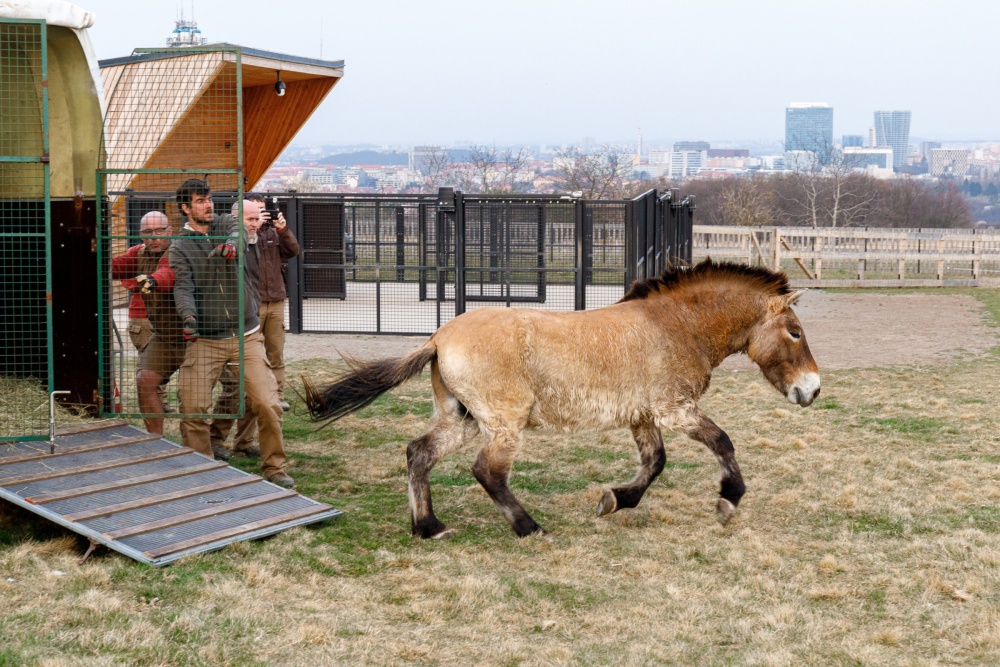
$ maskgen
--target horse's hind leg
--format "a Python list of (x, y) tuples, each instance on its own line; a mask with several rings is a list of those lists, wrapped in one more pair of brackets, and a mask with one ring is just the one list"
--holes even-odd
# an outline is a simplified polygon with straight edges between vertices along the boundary
[(525, 510), (510, 490), (508, 483), (514, 457), (519, 449), (521, 442), (521, 433), (498, 430), (493, 432), (478, 456), (472, 470), (474, 475), (506, 518), (517, 535), (523, 537), (542, 530), (539, 526)]
[(698, 410), (694, 424), (685, 430), (688, 436), (706, 445), (716, 456), (720, 464), (722, 473), (720, 487), (720, 497), (717, 503), (717, 519), (724, 526), (736, 514), (736, 508), (745, 492), (745, 486), (739, 466), (735, 458), (735, 451), (729, 436), (704, 414)]
[(660, 429), (652, 422), (632, 427), (632, 433), (639, 450), (641, 463), (638, 473), (629, 484), (613, 488), (605, 493), (598, 507), (598, 516), (609, 514), (621, 509), (636, 507), (650, 485), (663, 470), (665, 463), (665, 453)]
[(438, 539), (451, 536), (454, 532), (448, 529), (435, 515), (433, 511), (429, 482), (429, 474), (434, 465), (446, 454), (456, 449), (462, 444), (464, 427), (461, 422), (440, 423), (427, 434), (409, 443), (407, 450), (408, 492), (411, 515), (411, 533), (415, 536)]

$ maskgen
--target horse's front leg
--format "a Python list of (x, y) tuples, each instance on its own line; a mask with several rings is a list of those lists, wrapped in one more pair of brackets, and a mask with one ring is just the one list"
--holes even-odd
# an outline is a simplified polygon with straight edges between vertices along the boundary
[(641, 465), (635, 477), (629, 484), (611, 489), (605, 493), (598, 507), (598, 517), (623, 509), (636, 507), (650, 485), (663, 470), (666, 458), (660, 429), (651, 421), (644, 424), (632, 427), (632, 433), (640, 454)]
[(740, 469), (736, 461), (734, 447), (728, 435), (700, 410), (695, 410), (693, 424), (684, 429), (688, 436), (706, 445), (715, 455), (720, 463), (721, 473), (720, 497), (717, 504), (717, 520), (725, 526), (735, 513), (741, 498), (745, 492), (745, 486)]

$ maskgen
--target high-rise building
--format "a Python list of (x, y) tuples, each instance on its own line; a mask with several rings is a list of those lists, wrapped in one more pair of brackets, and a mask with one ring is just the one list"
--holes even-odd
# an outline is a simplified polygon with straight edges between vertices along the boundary
[(946, 175), (963, 176), (967, 174), (969, 165), (969, 151), (962, 149), (933, 148), (930, 152), (931, 154), (929, 169), (930, 174), (935, 176)]
[(824, 163), (833, 147), (833, 108), (827, 103), (791, 103), (786, 109), (786, 124), (785, 151), (810, 151), (817, 154)]
[(929, 161), (931, 157), (931, 150), (942, 147), (941, 142), (927, 141), (920, 143), (920, 153), (923, 158)]
[(882, 178), (891, 178), (893, 174), (893, 151), (890, 147), (878, 148), (857, 146), (843, 147), (843, 163), (854, 169), (864, 170), (871, 175)]
[(911, 116), (911, 111), (874, 111), (876, 147), (891, 147), (893, 151), (893, 168), (898, 171), (900, 167), (904, 165), (909, 152), (909, 131)]
[(710, 143), (703, 141), (679, 141), (674, 143), (673, 148), (674, 151), (706, 151), (710, 149)]
[(864, 144), (864, 135), (842, 135), (842, 148), (855, 147), (862, 147)]

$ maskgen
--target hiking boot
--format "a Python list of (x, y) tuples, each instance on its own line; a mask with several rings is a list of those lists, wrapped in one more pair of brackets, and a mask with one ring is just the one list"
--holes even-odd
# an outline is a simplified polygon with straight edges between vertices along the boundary
[(279, 401), (279, 405), (284, 412), (286, 412), (290, 411), (290, 404), (285, 400), (283, 399)]
[(260, 458), (260, 451), (259, 447), (255, 446), (249, 446), (249, 447), (234, 449), (233, 454), (241, 454), (248, 458)]
[(295, 483), (292, 477), (285, 473), (279, 471), (266, 477), (267, 481), (285, 488), (291, 489), (295, 487)]
[(232, 454), (224, 445), (212, 444), (211, 447), (215, 459), (227, 462), (231, 459)]

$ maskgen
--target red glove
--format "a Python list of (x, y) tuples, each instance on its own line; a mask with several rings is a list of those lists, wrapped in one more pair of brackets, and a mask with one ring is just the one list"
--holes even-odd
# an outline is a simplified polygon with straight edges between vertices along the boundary
[(237, 251), (235, 247), (229, 243), (223, 243), (216, 247), (209, 253), (209, 257), (217, 256), (221, 256), (228, 260), (234, 260), (237, 256)]
[(197, 321), (195, 317), (191, 316), (184, 319), (184, 339), (189, 342), (194, 342), (198, 340), (199, 336), (197, 329)]

